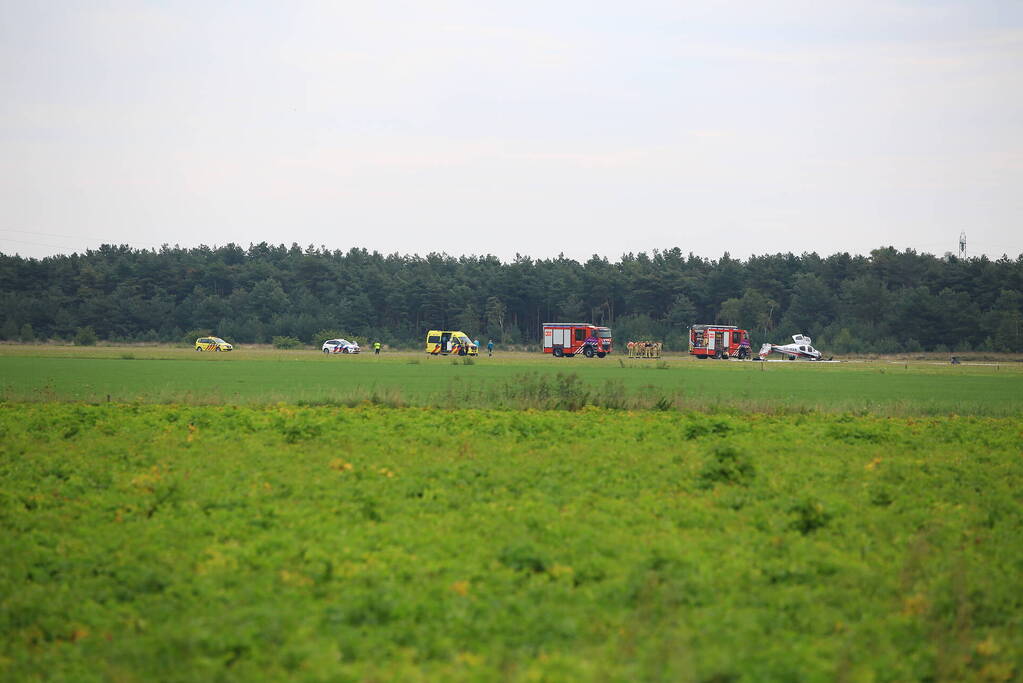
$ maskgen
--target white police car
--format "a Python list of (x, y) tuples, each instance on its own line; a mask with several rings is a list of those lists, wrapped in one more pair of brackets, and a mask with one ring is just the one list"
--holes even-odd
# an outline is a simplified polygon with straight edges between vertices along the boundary
[(360, 352), (360, 347), (357, 343), (342, 339), (332, 339), (324, 342), (322, 346), (322, 350), (324, 354), (341, 353), (355, 354)]

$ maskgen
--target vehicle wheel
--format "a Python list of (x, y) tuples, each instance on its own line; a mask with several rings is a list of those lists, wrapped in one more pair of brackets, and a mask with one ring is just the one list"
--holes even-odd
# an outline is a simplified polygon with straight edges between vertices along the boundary
[(196, 347), (195, 351), (197, 352), (201, 352), (204, 350), (200, 347)]
[(727, 352), (723, 352), (721, 355), (721, 358), (727, 360), (730, 356), (731, 355)]
[(219, 347), (215, 347), (214, 351), (216, 352), (220, 352), (222, 349), (218, 346)]
[(597, 352), (597, 354), (596, 354), (598, 358), (603, 358), (607, 355), (606, 352)]
[(594, 351), (593, 347), (589, 346), (587, 346), (583, 349), (583, 353), (587, 358), (591, 358), (593, 357), (595, 352)]
[(328, 355), (330, 354), (330, 350), (328, 349), (323, 349), (322, 351), (323, 353)]
[(551, 354), (558, 358), (563, 357), (564, 354), (563, 349), (559, 348), (554, 348)]

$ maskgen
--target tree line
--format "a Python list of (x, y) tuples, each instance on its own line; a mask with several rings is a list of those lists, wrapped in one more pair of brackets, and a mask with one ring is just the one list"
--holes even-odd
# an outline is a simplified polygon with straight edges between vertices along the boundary
[(265, 244), (142, 250), (108, 244), (84, 253), (34, 259), (0, 254), (0, 338), (11, 340), (97, 338), (114, 341), (179, 341), (208, 332), (237, 343), (260, 343), (284, 335), (317, 345), (327, 336), (347, 336), (399, 346), (418, 346), (428, 329), (460, 329), (475, 337), (507, 345), (538, 344), (542, 322), (579, 320), (612, 326), (615, 339), (659, 339), (672, 350), (687, 348), (687, 328), (694, 323), (734, 324), (750, 330), (756, 344), (766, 341), (782, 342), (798, 331), (812, 336), (816, 346), (836, 353), (963, 350), (1023, 351), (1023, 256), (993, 260), (983, 256), (963, 259), (884, 247), (865, 255), (770, 254), (743, 259), (699, 257), (676, 248), (624, 255), (614, 262), (596, 255), (583, 262), (563, 257), (536, 259), (521, 255), (506, 263), (493, 256), (410, 255)]

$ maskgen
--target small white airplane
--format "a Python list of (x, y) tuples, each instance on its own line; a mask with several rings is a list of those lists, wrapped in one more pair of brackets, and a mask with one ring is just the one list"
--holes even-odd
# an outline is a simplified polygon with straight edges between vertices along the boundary
[(798, 358), (803, 358), (814, 361), (822, 360), (823, 357), (821, 352), (813, 347), (811, 338), (802, 334), (798, 334), (791, 336), (795, 343), (782, 345), (775, 345), (768, 343), (763, 344), (758, 354), (760, 360), (765, 360), (768, 355), (773, 352), (786, 356), (791, 360)]

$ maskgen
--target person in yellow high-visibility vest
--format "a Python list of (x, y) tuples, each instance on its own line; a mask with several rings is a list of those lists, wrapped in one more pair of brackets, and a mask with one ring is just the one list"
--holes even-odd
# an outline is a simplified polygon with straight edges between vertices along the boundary
[(380, 353), (381, 348), (381, 344), (378, 340), (373, 343), (374, 353), (375, 355), (379, 355)]

